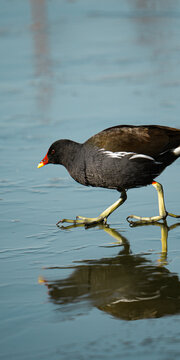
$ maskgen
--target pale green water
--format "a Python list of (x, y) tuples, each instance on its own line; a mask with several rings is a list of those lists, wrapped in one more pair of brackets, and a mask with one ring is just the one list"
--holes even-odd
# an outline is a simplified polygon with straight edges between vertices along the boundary
[[(180, 226), (169, 231), (167, 257), (161, 253), (161, 227), (153, 226), (130, 228), (125, 219), (131, 213), (150, 215), (157, 213), (157, 202), (155, 190), (151, 187), (128, 191), (128, 201), (109, 218), (110, 227), (119, 233), (119, 244), (101, 228), (95, 227), (91, 229), (75, 228), (66, 231), (56, 227), (55, 223), (62, 217), (72, 218), (77, 215), (94, 216), (118, 198), (118, 192), (83, 187), (72, 180), (64, 168), (50, 165), (38, 170), (37, 163), (43, 158), (52, 142), (59, 138), (69, 138), (79, 141), (84, 141), (93, 134), (109, 126), (120, 124), (159, 124), (180, 127), (179, 117), (180, 111), (180, 1), (163, 0), (149, 1), (82, 0), (76, 1), (2, 0), (0, 17), (1, 69), (0, 95), (1, 99), (0, 141), (1, 161), (0, 188), (1, 221), (0, 262), (0, 358), (4, 360), (59, 359), (180, 359), (180, 285), (179, 281), (180, 265)], [(168, 211), (180, 214), (179, 195), (179, 160), (159, 177), (164, 186)], [(38, 278), (43, 278), (45, 283), (38, 283)], [(168, 219), (169, 226), (176, 222)]]

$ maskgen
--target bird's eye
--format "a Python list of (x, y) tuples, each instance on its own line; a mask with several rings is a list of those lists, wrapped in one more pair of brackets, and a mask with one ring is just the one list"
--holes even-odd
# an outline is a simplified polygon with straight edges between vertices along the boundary
[(51, 154), (52, 155), (56, 152), (54, 151), (56, 150), (52, 149)]

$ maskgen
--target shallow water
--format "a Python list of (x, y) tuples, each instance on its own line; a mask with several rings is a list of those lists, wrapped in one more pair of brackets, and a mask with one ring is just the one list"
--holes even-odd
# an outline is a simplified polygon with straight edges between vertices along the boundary
[[(180, 353), (180, 284), (179, 280), (180, 266), (180, 226), (172, 226), (178, 222), (168, 219), (168, 227), (152, 226), (130, 227), (125, 219), (131, 213), (150, 215), (157, 213), (157, 200), (155, 190), (151, 187), (128, 191), (128, 201), (109, 218), (109, 228), (100, 226), (87, 229), (80, 227), (62, 229), (55, 226), (56, 222), (63, 217), (73, 218), (78, 215), (94, 216), (117, 199), (118, 193), (101, 189), (86, 188), (74, 182), (63, 167), (51, 166), (37, 169), (38, 162), (44, 157), (50, 144), (58, 138), (70, 138), (80, 142), (106, 127), (118, 124), (159, 124), (179, 127), (180, 104), (179, 100), (180, 80), (179, 51), (180, 27), (180, 1), (161, 0), (151, 1), (80, 0), (76, 1), (1, 0), (0, 29), (1, 53), (0, 61), (1, 73), (0, 93), (1, 101), (0, 139), (1, 161), (0, 192), (1, 218), (0, 265), (1, 290), (0, 303), (0, 359), (117, 359), (179, 359)], [(168, 211), (180, 212), (179, 201), (179, 160), (158, 178), (164, 186)]]

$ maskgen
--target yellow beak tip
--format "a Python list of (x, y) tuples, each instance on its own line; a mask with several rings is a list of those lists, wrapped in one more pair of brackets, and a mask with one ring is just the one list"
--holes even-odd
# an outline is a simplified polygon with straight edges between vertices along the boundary
[(40, 276), (38, 279), (38, 283), (41, 284), (42, 284), (46, 282), (44, 278)]
[(40, 162), (37, 167), (38, 168), (40, 168), (45, 165), (44, 164), (43, 162)]

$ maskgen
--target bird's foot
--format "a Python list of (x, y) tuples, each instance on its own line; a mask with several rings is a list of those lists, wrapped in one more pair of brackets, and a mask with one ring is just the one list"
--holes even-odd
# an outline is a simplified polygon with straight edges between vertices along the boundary
[(100, 215), (100, 216), (93, 218), (84, 217), (80, 216), (77, 216), (75, 220), (69, 219), (63, 219), (59, 221), (58, 221), (56, 225), (58, 225), (62, 223), (71, 223), (75, 225), (76, 224), (80, 224), (88, 226), (88, 225), (99, 224), (106, 224), (107, 222), (107, 218)]
[(56, 225), (58, 225), (65, 222), (74, 224), (74, 225), (78, 224), (82, 224), (86, 226), (87, 227), (92, 225), (101, 224), (105, 224), (107, 223), (107, 219), (111, 213), (117, 209), (118, 207), (124, 203), (127, 197), (126, 192), (122, 190), (120, 199), (119, 199), (114, 203), (103, 211), (98, 217), (92, 218), (77, 216), (75, 220), (67, 219), (60, 220)]
[[(161, 221), (165, 221), (168, 215), (169, 216), (175, 218), (180, 218), (180, 215), (176, 215), (171, 213), (166, 212), (165, 214), (151, 217), (142, 217), (134, 215), (131, 215), (127, 217), (127, 221), (132, 225), (137, 222), (138, 224), (142, 224), (153, 223), (163, 220)], [(130, 220), (130, 219), (134, 219), (138, 221), (136, 221)]]

